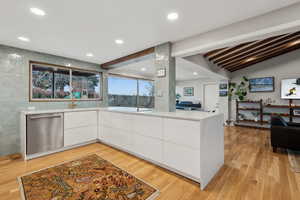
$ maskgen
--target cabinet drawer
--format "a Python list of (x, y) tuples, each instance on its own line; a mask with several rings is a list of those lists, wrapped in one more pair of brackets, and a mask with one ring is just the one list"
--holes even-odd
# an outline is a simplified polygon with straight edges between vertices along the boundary
[(64, 131), (64, 146), (69, 146), (78, 144), (90, 141), (97, 139), (97, 126), (89, 126), (87, 127), (82, 127), (78, 128), (70, 129)]
[(80, 127), (93, 125), (97, 125), (97, 117), (98, 119), (97, 111), (86, 111), (84, 112), (66, 112), (64, 115), (64, 128), (67, 129)]
[(132, 130), (132, 116), (126, 114), (120, 113), (104, 112), (100, 112), (99, 119), (101, 127), (102, 125), (110, 127), (115, 128), (126, 130)]
[(138, 116), (134, 116), (133, 119), (133, 128), (135, 133), (138, 134), (146, 136), (154, 137), (155, 138), (162, 139), (163, 137), (162, 130), (163, 132), (162, 118), (156, 117)]
[(182, 146), (166, 142), (164, 144), (164, 153), (163, 157), (164, 161), (164, 164), (182, 172), (188, 175), (192, 176), (196, 178), (200, 178), (200, 152), (199, 150), (195, 150)]
[(163, 142), (160, 140), (148, 137), (142, 136), (137, 134), (133, 134), (134, 140), (133, 138), (134, 143), (133, 152), (134, 152), (144, 157), (152, 160), (158, 162), (162, 163), (162, 158)]
[(181, 145), (186, 145), (184, 146), (190, 147), (194, 149), (200, 149), (200, 122), (194, 121), (183, 120), (171, 119), (164, 119), (164, 140), (167, 141)]

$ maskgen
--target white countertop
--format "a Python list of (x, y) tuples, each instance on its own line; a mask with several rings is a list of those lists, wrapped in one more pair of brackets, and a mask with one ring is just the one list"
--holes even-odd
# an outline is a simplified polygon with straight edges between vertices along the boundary
[(84, 111), (99, 111), (112, 112), (128, 114), (141, 115), (150, 116), (161, 117), (179, 119), (198, 121), (199, 120), (208, 118), (220, 115), (224, 115), (222, 114), (205, 112), (201, 111), (187, 111), (179, 110), (175, 112), (166, 112), (144, 111), (137, 112), (135, 108), (125, 108), (109, 107), (107, 108), (96, 107), (92, 108), (83, 108), (67, 109), (63, 109), (41, 110), (30, 110), (22, 111), (21, 114), (26, 115), (40, 114), (53, 113), (75, 112)]

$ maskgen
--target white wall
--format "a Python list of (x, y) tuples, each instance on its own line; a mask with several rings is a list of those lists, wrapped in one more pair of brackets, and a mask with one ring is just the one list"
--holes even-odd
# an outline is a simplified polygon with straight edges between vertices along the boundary
[[(275, 101), (273, 104), (283, 104), (287, 105), (289, 100), (281, 100), (281, 80), (283, 79), (296, 78), (300, 78), (300, 50), (296, 50), (287, 54), (282, 55), (274, 58), (254, 65), (239, 71), (232, 73), (232, 82), (239, 82), (243, 75), (249, 78), (253, 78), (275, 76), (275, 91), (266, 93), (249, 93), (247, 98), (253, 100), (257, 100), (270, 98)], [(235, 101), (232, 104), (232, 115), (231, 119), (235, 119)], [(294, 104), (300, 104), (300, 100), (296, 100)]]
[[(200, 80), (193, 80), (189, 81), (177, 81), (176, 84), (176, 94), (180, 94), (181, 96), (180, 101), (192, 101), (193, 103), (197, 103), (201, 102), (202, 105), (203, 101), (203, 82), (202, 84)], [(184, 87), (194, 87), (194, 96), (185, 96), (183, 95), (183, 91)]]
[[(202, 103), (202, 108), (204, 107), (203, 103), (204, 95), (204, 85), (207, 84), (213, 84), (228, 83), (228, 81), (226, 80), (221, 80), (206, 82), (208, 81), (203, 81), (200, 79), (196, 80), (186, 81), (177, 81), (176, 84), (176, 94), (180, 94), (181, 96), (180, 101), (192, 101), (193, 103), (197, 103), (200, 101), (201, 105)], [(218, 96), (219, 112), (224, 114), (224, 121), (228, 120), (228, 97), (219, 97)], [(183, 88), (186, 87), (194, 87), (194, 96), (192, 97), (187, 97), (183, 96)], [(216, 91), (215, 91), (218, 95), (219, 96), (219, 90), (218, 90)]]

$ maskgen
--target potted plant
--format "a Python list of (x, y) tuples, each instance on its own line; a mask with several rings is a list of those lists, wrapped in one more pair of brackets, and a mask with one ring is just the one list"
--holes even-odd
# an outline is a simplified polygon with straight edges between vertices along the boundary
[(234, 83), (230, 83), (229, 86), (229, 95), (230, 101), (233, 96), (239, 100), (240, 101), (244, 101), (246, 96), (247, 96), (249, 87), (249, 79), (244, 76), (243, 75), (241, 82), (238, 84)]

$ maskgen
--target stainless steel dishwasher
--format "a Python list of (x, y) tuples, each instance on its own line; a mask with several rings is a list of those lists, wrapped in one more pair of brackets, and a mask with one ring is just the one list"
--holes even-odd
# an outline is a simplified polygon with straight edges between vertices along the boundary
[(63, 147), (64, 145), (63, 122), (63, 113), (54, 113), (52, 114), (46, 114), (28, 115), (27, 118), (26, 147), (26, 151), (27, 155), (52, 151), (56, 150)]

